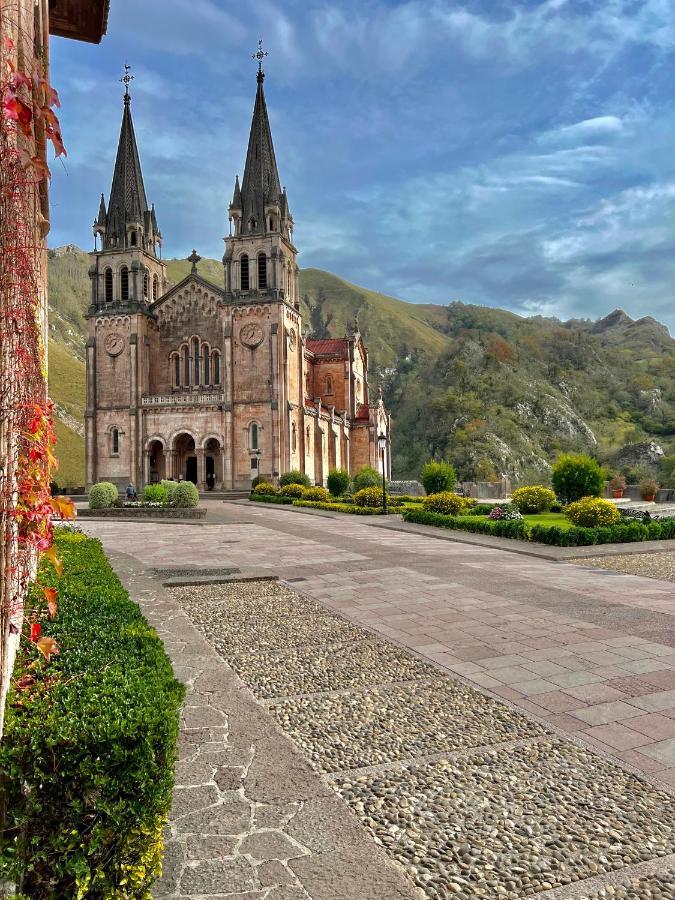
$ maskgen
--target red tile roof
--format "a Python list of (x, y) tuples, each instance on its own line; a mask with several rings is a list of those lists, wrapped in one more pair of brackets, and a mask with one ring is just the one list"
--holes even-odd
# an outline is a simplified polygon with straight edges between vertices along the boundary
[(329, 354), (342, 353), (346, 351), (348, 346), (348, 339), (319, 339), (307, 338), (306, 343), (307, 349), (316, 354)]

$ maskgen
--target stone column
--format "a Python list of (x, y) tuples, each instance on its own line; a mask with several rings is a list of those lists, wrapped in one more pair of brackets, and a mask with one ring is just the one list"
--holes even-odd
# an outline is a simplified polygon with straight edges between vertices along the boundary
[(149, 484), (150, 484), (150, 462), (151, 454), (149, 450), (144, 450), (144, 477), (143, 486)]
[(197, 464), (197, 472), (198, 488), (203, 491), (206, 489), (205, 455), (204, 449), (200, 448), (196, 448)]

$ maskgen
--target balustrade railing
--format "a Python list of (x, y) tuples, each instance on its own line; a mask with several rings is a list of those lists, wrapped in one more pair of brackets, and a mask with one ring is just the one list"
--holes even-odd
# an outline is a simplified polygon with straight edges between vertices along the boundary
[(224, 394), (219, 392), (201, 393), (196, 392), (192, 393), (177, 393), (166, 395), (151, 395), (143, 396), (141, 402), (143, 406), (169, 406), (192, 405), (208, 405), (222, 403), (224, 402)]

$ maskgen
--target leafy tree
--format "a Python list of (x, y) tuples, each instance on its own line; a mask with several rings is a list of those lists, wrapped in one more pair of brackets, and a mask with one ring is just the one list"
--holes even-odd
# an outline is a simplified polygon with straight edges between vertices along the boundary
[(597, 497), (601, 495), (604, 485), (604, 471), (596, 460), (586, 454), (564, 454), (559, 457), (553, 467), (552, 478), (553, 487), (560, 500), (565, 503), (570, 503), (585, 497)]
[(380, 486), (382, 481), (382, 476), (377, 470), (369, 466), (364, 466), (358, 470), (353, 479), (355, 493), (367, 487)]
[(421, 475), (421, 480), (427, 494), (428, 495), (454, 490), (457, 479), (454, 467), (448, 462), (429, 461), (424, 466)]
[(338, 497), (345, 493), (349, 487), (350, 481), (350, 477), (347, 471), (343, 468), (337, 468), (330, 470), (327, 479), (327, 485), (330, 492), (333, 496)]
[(308, 476), (298, 470), (290, 470), (290, 471), (283, 473), (280, 478), (280, 484), (282, 487), (289, 484), (300, 484), (306, 487), (310, 487), (311, 483)]

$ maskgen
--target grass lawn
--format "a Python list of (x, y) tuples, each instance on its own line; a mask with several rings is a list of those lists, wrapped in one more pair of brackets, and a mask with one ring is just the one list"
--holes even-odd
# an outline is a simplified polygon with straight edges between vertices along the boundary
[(564, 529), (568, 529), (573, 526), (571, 522), (563, 513), (559, 513), (547, 512), (549, 513), (531, 514), (523, 515), (528, 526), (540, 525), (545, 526), (555, 526)]

